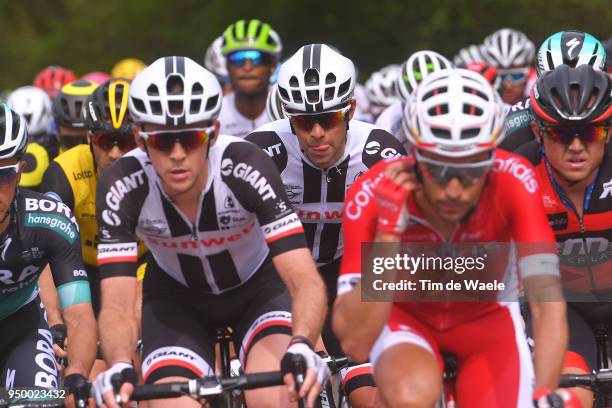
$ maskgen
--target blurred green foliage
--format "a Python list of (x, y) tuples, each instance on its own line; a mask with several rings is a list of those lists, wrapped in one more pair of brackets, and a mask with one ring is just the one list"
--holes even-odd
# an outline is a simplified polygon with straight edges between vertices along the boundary
[(58, 64), (73, 69), (78, 74), (96, 70), (109, 71), (114, 63), (123, 57), (137, 57), (150, 62), (163, 55), (187, 55), (201, 63), (207, 46), (231, 23), (240, 18), (259, 18), (272, 24), (282, 37), (286, 57), (305, 43), (328, 42), (356, 61), (362, 76), (389, 63), (399, 63), (417, 49), (432, 48), (451, 58), (459, 48), (474, 43), (480, 43), (487, 34), (501, 27), (513, 27), (524, 31), (538, 45), (546, 36), (563, 29), (585, 30), (603, 40), (612, 34), (612, 8), (609, 0), (430, 0), (423, 1), (377, 0), (324, 1), (308, 0), (50, 0), (0, 0), (0, 32), (2, 55), (0, 69), (0, 90), (30, 83), (37, 72), (47, 65)]

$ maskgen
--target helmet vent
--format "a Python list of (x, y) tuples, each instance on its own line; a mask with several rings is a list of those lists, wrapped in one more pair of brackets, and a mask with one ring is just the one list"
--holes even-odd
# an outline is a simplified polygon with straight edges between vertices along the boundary
[(202, 95), (203, 93), (203, 89), (202, 85), (198, 82), (197, 82), (192, 85), (192, 89), (191, 91), (192, 95)]
[(467, 104), (463, 104), (463, 114), (476, 116), (480, 116), (483, 114), (483, 110), (473, 105)]
[(329, 87), (325, 89), (324, 98), (325, 101), (329, 101), (333, 99), (334, 95), (334, 91), (335, 91), (334, 87)]
[(472, 128), (470, 129), (466, 129), (461, 132), (460, 139), (463, 140), (476, 138), (479, 134), (481, 129), (477, 128)]
[(489, 99), (487, 95), (474, 88), (468, 86), (464, 86), (463, 88), (463, 92), (468, 93), (470, 93), (479, 97), (485, 100), (487, 100)]
[(292, 91), (292, 96), (295, 103), (302, 103), (303, 101), (303, 100), (299, 91)]
[(325, 83), (328, 84), (332, 84), (336, 82), (336, 76), (332, 73), (328, 73), (326, 77), (326, 79)]
[(31, 124), (32, 116), (31, 114), (25, 114), (23, 115), (25, 119), (28, 124)]
[(431, 131), (435, 137), (442, 139), (446, 139), (450, 140), (451, 139), (451, 135), (449, 131), (448, 130), (434, 127), (433, 128), (432, 126)]
[(338, 93), (337, 97), (340, 97), (344, 95), (349, 91), (350, 87), (351, 80), (349, 77), (349, 79), (340, 85), (338, 89)]
[(201, 100), (199, 99), (192, 99), (190, 103), (190, 108), (189, 113), (192, 114), (196, 114), (200, 111), (201, 105)]
[(162, 113), (161, 103), (158, 101), (152, 101), (150, 102), (151, 110), (152, 114), (157, 115), (161, 115)]
[(181, 115), (183, 111), (183, 101), (179, 100), (170, 100), (169, 102), (168, 100), (168, 105), (170, 114), (175, 115)]
[(146, 109), (144, 103), (141, 99), (137, 98), (132, 98), (132, 101), (135, 109), (140, 112), (142, 113), (146, 113)]
[(205, 111), (209, 111), (214, 109), (218, 102), (219, 96), (218, 94), (208, 98), (207, 103), (205, 107)]
[(147, 95), (150, 96), (159, 96), (159, 91), (158, 87), (154, 84), (151, 84), (147, 89)]
[(317, 90), (310, 90), (306, 91), (306, 94), (308, 102), (313, 104), (319, 102), (319, 91)]
[(442, 104), (430, 108), (427, 113), (431, 116), (436, 116), (448, 114), (449, 111), (448, 104)]
[(304, 75), (304, 79), (305, 83), (307, 86), (311, 86), (318, 85), (319, 83), (319, 74), (316, 70), (311, 68), (306, 71)]
[(299, 87), (299, 82), (296, 76), (292, 76), (289, 81), (289, 85), (292, 87)]
[(278, 91), (282, 99), (286, 100), (290, 100), (289, 95), (286, 89), (282, 87), (278, 86)]
[(166, 91), (168, 95), (180, 95), (184, 94), (184, 86), (183, 79), (178, 75), (171, 75), (167, 78), (166, 85)]

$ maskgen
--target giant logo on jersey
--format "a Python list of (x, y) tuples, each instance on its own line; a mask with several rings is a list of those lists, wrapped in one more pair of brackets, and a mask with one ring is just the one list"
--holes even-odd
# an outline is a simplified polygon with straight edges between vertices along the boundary
[(112, 226), (117, 226), (121, 224), (121, 220), (115, 212), (119, 210), (121, 201), (122, 201), (126, 194), (144, 184), (144, 171), (142, 169), (116, 180), (110, 187), (105, 197), (106, 205), (110, 208), (102, 210), (102, 218), (105, 223)]
[(362, 155), (362, 161), (365, 166), (369, 168), (381, 160), (386, 159), (390, 159), (405, 153), (403, 146), (390, 134), (380, 129), (374, 129), (368, 136)]
[(236, 178), (243, 180), (251, 185), (258, 193), (264, 202), (265, 201), (278, 198), (276, 194), (267, 180), (260, 172), (259, 170), (255, 169), (250, 165), (242, 162), (235, 164), (231, 158), (225, 158), (221, 164), (221, 175), (228, 177), (231, 175)]
[(528, 192), (533, 194), (538, 188), (538, 183), (534, 172), (532, 168), (526, 164), (522, 163), (518, 158), (512, 157), (508, 159), (495, 159), (491, 171), (496, 172), (504, 172), (509, 173), (522, 182)]

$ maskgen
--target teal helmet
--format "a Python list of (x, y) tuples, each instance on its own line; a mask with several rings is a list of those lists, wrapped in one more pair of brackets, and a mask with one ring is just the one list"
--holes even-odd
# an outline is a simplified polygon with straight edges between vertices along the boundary
[(578, 31), (561, 31), (550, 36), (543, 42), (538, 51), (536, 68), (539, 76), (544, 72), (550, 71), (563, 64), (567, 65), (573, 68), (582, 65), (590, 65), (595, 69), (602, 70), (606, 70), (606, 52), (602, 43), (593, 36), (587, 33)]

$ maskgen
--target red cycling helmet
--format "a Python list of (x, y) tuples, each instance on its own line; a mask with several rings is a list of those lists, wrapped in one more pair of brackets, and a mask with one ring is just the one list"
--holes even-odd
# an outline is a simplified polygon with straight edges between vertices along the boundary
[(62, 87), (64, 85), (77, 79), (76, 74), (71, 70), (58, 66), (49, 66), (38, 73), (34, 80), (34, 86), (38, 87), (46, 91), (50, 98), (54, 98)]
[(99, 86), (108, 80), (112, 78), (111, 77), (108, 73), (99, 71), (93, 71), (95, 72), (90, 72), (82, 76), (80, 79), (91, 81), (97, 83)]
[(476, 72), (484, 76), (497, 92), (500, 92), (502, 84), (501, 79), (498, 74), (498, 69), (484, 62), (474, 62), (467, 64), (467, 69)]

